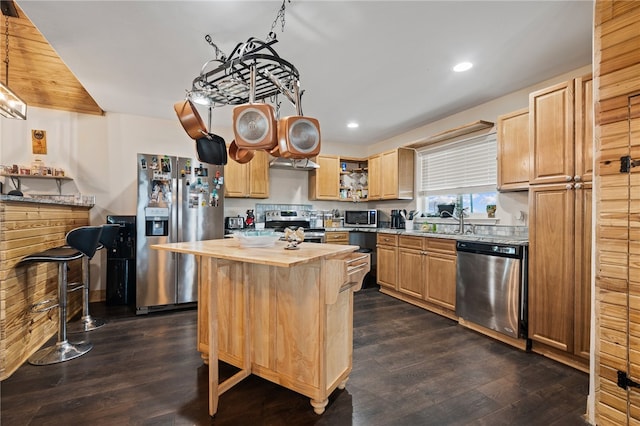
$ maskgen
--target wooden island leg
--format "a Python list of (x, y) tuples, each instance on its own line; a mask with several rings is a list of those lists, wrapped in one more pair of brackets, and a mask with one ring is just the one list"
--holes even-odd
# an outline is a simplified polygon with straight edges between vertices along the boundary
[(325, 408), (328, 404), (328, 397), (327, 399), (320, 401), (319, 401), (312, 399), (310, 401), (311, 404), (314, 409), (314, 412), (319, 415), (322, 414), (325, 410)]
[[(200, 285), (209, 285), (209, 291), (208, 312), (209, 340), (208, 368), (209, 372), (209, 414), (213, 417), (217, 412), (219, 396), (218, 391), (218, 383), (219, 379), (218, 366), (218, 337), (217, 294), (217, 280), (213, 277), (211, 272), (214, 268), (210, 267), (208, 270), (210, 275), (206, 276), (200, 273)], [(213, 259), (207, 258), (205, 259), (209, 264), (213, 263)]]
[(348, 381), (349, 377), (346, 378), (341, 382), (340, 383), (338, 386), (338, 389), (342, 389), (341, 390), (345, 389), (347, 381)]

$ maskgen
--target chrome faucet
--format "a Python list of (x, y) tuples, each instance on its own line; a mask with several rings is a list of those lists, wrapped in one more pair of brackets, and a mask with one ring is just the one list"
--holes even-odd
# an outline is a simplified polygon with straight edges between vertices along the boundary
[(465, 210), (468, 210), (467, 206), (460, 211), (459, 216), (456, 216), (448, 212), (449, 211), (444, 211), (441, 213), (441, 217), (444, 217), (444, 214), (446, 214), (452, 218), (458, 221), (459, 225), (458, 233), (463, 234), (464, 234), (464, 222)]

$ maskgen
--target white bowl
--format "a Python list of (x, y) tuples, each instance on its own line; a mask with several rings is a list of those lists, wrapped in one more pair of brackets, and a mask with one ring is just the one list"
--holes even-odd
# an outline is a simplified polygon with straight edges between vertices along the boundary
[(241, 231), (234, 231), (233, 234), (235, 238), (239, 241), (241, 247), (245, 248), (268, 247), (274, 246), (276, 241), (277, 241), (281, 238), (282, 234), (271, 230), (245, 230)]

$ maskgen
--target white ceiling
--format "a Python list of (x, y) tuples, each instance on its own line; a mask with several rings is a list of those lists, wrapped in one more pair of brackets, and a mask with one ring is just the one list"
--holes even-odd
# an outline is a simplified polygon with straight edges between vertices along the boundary
[[(328, 1), (294, 0), (286, 6), (286, 25), (283, 33), (278, 21), (276, 51), (298, 69), (304, 94), (302, 103), (304, 114), (320, 120), (323, 140), (336, 143), (371, 144), (591, 63), (593, 1), (587, 0), (553, 1)], [(174, 119), (173, 104), (182, 99), (205, 62), (214, 57), (214, 52), (204, 38), (208, 33), (227, 56), (237, 44), (251, 37), (266, 39), (282, 1), (52, 1), (18, 0), (20, 6), (104, 111)], [(217, 127), (231, 127), (231, 105), (214, 109), (212, 131)], [(471, 71), (457, 74), (451, 71), (453, 64), (464, 60), (475, 63)], [(359, 121), (361, 128), (354, 130), (345, 128), (349, 120)], [(295, 114), (285, 99), (283, 115)], [(206, 109), (200, 113), (206, 121)]]

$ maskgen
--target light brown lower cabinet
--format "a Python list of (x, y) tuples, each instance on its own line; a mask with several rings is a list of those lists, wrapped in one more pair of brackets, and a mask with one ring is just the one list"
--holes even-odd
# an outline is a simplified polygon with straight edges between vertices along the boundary
[(450, 311), (455, 313), (456, 291), (456, 263), (455, 242), (451, 240), (441, 240), (429, 238), (426, 242), (426, 280), (427, 284), (424, 296), (426, 301), (442, 307)]
[(589, 365), (591, 254), (591, 182), (574, 184), (531, 185), (530, 190), (529, 311), (529, 337), (532, 341), (532, 350), (587, 372)]
[(426, 253), (423, 249), (423, 243), (425, 239), (422, 237), (400, 235), (398, 241), (398, 291), (407, 295), (420, 299), (424, 299), (425, 289), (425, 257)]
[[(397, 257), (392, 256), (390, 246), (381, 244), (379, 233), (377, 249), (378, 282), (381, 286), (381, 292), (453, 319), (457, 319), (455, 312), (456, 284), (456, 255), (455, 240), (406, 235), (397, 235)], [(389, 276), (392, 272), (396, 273), (395, 288), (389, 284), (393, 278)]]
[(378, 284), (383, 288), (387, 288), (394, 291), (397, 291), (398, 240), (398, 235), (384, 234), (378, 233), (377, 236), (376, 254), (377, 258), (377, 276)]

